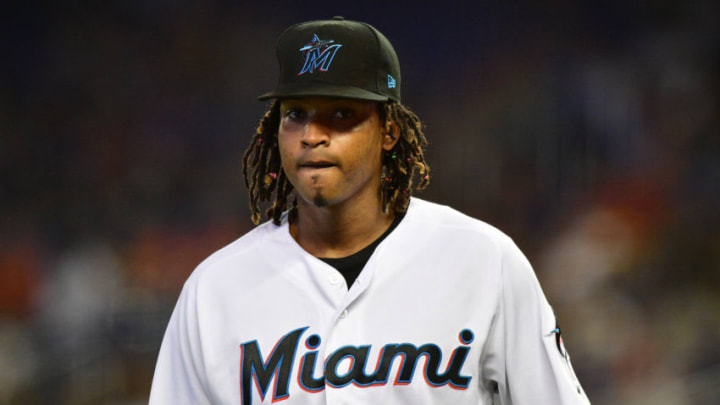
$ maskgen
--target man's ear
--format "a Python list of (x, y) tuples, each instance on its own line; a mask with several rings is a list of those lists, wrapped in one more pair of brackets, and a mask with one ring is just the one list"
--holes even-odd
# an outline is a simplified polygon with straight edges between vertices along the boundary
[(388, 120), (385, 125), (382, 136), (382, 145), (384, 150), (388, 151), (392, 150), (398, 141), (400, 136), (400, 130), (397, 124), (393, 120)]

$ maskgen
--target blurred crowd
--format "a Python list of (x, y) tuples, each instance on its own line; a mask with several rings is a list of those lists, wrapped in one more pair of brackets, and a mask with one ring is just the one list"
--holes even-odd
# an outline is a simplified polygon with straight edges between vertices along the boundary
[(161, 336), (185, 278), (202, 259), (252, 228), (241, 171), (241, 156), (266, 105), (253, 99), (275, 84), (274, 39), (293, 22), (339, 14), (372, 23), (389, 37), (397, 49), (403, 68), (403, 100), (425, 121), (432, 181), (420, 197), (449, 205), (492, 224), (509, 234), (528, 256), (558, 317), (576, 371), (593, 404), (720, 404), (720, 107), (718, 6), (710, 1), (651, 5), (638, 1), (572, 5), (554, 1), (544, 4), (431, 6), (371, 3), (340, 8), (322, 0), (306, 7), (219, 2), (201, 4), (133, 1), (116, 4), (17, 6), (2, 15), (0, 86), (0, 404), (146, 404)]

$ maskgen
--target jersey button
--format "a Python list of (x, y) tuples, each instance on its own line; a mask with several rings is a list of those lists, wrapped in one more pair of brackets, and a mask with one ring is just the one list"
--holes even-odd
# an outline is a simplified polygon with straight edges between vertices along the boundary
[(341, 280), (341, 276), (337, 274), (333, 274), (329, 276), (329, 281), (331, 285), (335, 285), (339, 284)]
[(347, 316), (348, 314), (348, 310), (346, 309), (344, 310), (343, 310), (339, 317), (342, 318), (348, 317)]

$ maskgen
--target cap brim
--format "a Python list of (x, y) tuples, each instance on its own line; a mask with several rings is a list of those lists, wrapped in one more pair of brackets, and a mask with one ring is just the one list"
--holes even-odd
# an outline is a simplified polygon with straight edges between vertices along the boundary
[(266, 93), (258, 97), (258, 100), (262, 101), (270, 99), (283, 98), (312, 97), (327, 97), (344, 98), (374, 101), (387, 101), (391, 97), (371, 92), (367, 90), (349, 86), (327, 85), (313, 83), (312, 88), (308, 88), (307, 83), (300, 86), (289, 86)]

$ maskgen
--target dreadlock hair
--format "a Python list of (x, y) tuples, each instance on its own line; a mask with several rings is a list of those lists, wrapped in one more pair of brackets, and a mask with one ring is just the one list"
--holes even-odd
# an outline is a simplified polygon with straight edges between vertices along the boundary
[[(379, 105), (379, 118), (385, 134), (391, 134), (397, 128), (399, 139), (392, 150), (383, 152), (383, 165), (379, 195), (383, 212), (388, 213), (391, 209), (397, 212), (406, 212), (413, 189), (422, 190), (430, 183), (430, 168), (425, 159), (424, 148), (427, 144), (420, 119), (407, 107), (392, 100)], [(259, 203), (273, 201), (265, 214), (276, 225), (280, 225), (282, 213), (288, 209), (288, 198), (294, 188), (287, 178), (282, 168), (277, 137), (280, 121), (280, 100), (275, 99), (261, 119), (251, 143), (244, 154), (242, 173), (250, 194), (249, 204), (253, 223), (259, 224), (261, 217)], [(292, 216), (296, 215), (297, 197), (295, 197), (288, 213)], [(418, 184), (414, 185), (414, 178), (420, 176)]]

